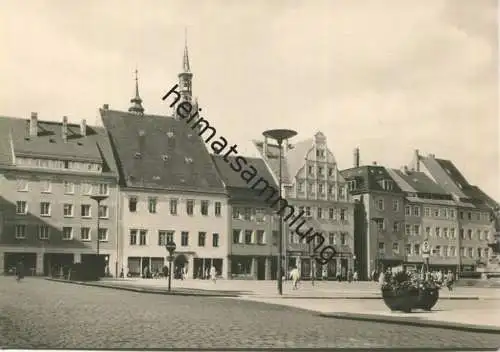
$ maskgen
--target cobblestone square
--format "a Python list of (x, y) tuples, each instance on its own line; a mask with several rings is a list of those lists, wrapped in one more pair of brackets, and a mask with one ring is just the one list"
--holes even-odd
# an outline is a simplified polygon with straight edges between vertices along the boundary
[(12, 278), (0, 277), (0, 339), (2, 348), (142, 348), (285, 348), (289, 347), (304, 348), (350, 347), (363, 348), (390, 347), (492, 348), (500, 346), (500, 335), (460, 332), (451, 330), (417, 327), (412, 328), (402, 326), (321, 318), (310, 312), (293, 308), (232, 299), (205, 297), (183, 297), (145, 294), (94, 287), (81, 286), (36, 279), (26, 279), (19, 284)]

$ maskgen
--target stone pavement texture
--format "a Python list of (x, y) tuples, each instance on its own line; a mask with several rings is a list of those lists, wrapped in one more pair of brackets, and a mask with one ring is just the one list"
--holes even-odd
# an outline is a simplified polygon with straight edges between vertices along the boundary
[[(284, 283), (284, 297), (279, 297), (276, 293), (276, 282), (268, 281), (226, 281), (220, 280), (215, 283), (204, 280), (175, 280), (172, 286), (180, 289), (219, 290), (240, 292), (240, 299), (266, 303), (282, 305), (310, 310), (329, 315), (333, 313), (344, 313), (370, 315), (375, 318), (388, 317), (386, 318), (400, 317), (407, 320), (411, 317), (416, 321), (430, 324), (434, 322), (448, 323), (452, 326), (462, 325), (490, 327), (500, 330), (500, 293), (499, 289), (459, 287), (451, 291), (444, 289), (440, 291), (440, 299), (435, 307), (431, 312), (417, 311), (409, 315), (405, 313), (392, 312), (388, 309), (380, 298), (379, 286), (375, 283), (368, 282), (348, 283), (326, 282), (316, 282), (314, 288), (310, 282), (302, 282), (298, 290), (292, 290), (289, 282)], [(114, 284), (127, 285), (138, 287), (161, 289), (167, 287), (166, 280), (136, 279), (127, 279), (120, 281), (115, 279)], [(356, 297), (365, 299), (351, 299)], [(476, 298), (474, 301), (468, 298)]]
[(0, 277), (0, 340), (3, 348), (78, 348), (82, 349), (97, 348), (145, 349), (158, 348), (269, 348), (322, 348), (347, 347), (371, 349), (387, 347), (398, 348), (443, 348), (456, 349), (471, 348), (492, 349), (500, 346), (500, 335), (465, 332), (458, 333), (452, 330), (403, 326), (323, 318), (304, 310), (230, 298), (170, 296), (166, 295), (154, 295), (61, 283), (39, 279), (28, 278), (19, 283), (10, 277)]

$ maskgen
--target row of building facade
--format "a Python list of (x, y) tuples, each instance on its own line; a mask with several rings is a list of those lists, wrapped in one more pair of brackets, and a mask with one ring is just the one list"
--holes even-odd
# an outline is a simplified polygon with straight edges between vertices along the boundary
[[(201, 277), (212, 264), (223, 278), (275, 279), (277, 274), (279, 227), (279, 217), (269, 201), (264, 200), (230, 165), (236, 158), (211, 155), (205, 143), (207, 128), (193, 129), (174, 113), (170, 116), (145, 115), (136, 80), (136, 93), (128, 112), (113, 110), (104, 105), (100, 112), (104, 127), (87, 126), (85, 119), (78, 125), (70, 124), (65, 116), (61, 122), (41, 121), (35, 112), (27, 119), (0, 116), (0, 271), (8, 271), (21, 257), (36, 274), (48, 274), (60, 265), (82, 261), (98, 253), (106, 259), (110, 274), (140, 275), (146, 267), (151, 271), (160, 270), (166, 263), (165, 242), (173, 240), (177, 245), (175, 267), (184, 268), (189, 277)], [(334, 277), (339, 272), (358, 271), (363, 279), (381, 267), (403, 264), (417, 266), (422, 263), (422, 241), (427, 238), (432, 248), (430, 264), (439, 269), (472, 270), (495, 257), (490, 248), (496, 233), (495, 213), (499, 205), (477, 187), (469, 184), (452, 162), (431, 155), (423, 156), (417, 150), (408, 166), (398, 169), (375, 165), (360, 165), (360, 151), (355, 149), (353, 168), (341, 170), (323, 134), (319, 131), (312, 138), (292, 144), (285, 143), (281, 164), (278, 146), (266, 139), (253, 142), (261, 157), (245, 159), (270, 186), (278, 190), (278, 174), (283, 174), (283, 196), (324, 239), (323, 243), (310, 243), (301, 239), (295, 228), (285, 224), (283, 234), (284, 267), (298, 266), (305, 277), (312, 275)], [(179, 81), (177, 105), (185, 101), (198, 105), (192, 95), (192, 75), (186, 48)], [(336, 255), (325, 265), (312, 265), (314, 248), (328, 246), (335, 247)]]

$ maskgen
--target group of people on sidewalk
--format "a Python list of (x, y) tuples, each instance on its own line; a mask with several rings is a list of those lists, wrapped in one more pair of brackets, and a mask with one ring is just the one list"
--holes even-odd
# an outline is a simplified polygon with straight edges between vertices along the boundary
[[(169, 268), (168, 266), (164, 266), (161, 270), (157, 269), (151, 272), (148, 266), (144, 267), (141, 275), (139, 276), (142, 278), (151, 278), (155, 279), (166, 278), (170, 275)], [(217, 271), (214, 265), (204, 271), (200, 269), (198, 273), (197, 278), (202, 279), (209, 279), (216, 283)], [(188, 278), (188, 267), (179, 267), (174, 268), (173, 274), (173, 278), (176, 279), (184, 280)], [(120, 278), (124, 278), (125, 276), (123, 268), (122, 267), (120, 274)], [(131, 277), (131, 273), (127, 273), (127, 277)]]
[[(335, 276), (336, 281), (340, 282), (345, 280), (349, 283), (353, 282), (357, 282), (359, 278), (358, 276), (358, 272), (349, 270), (343, 276), (341, 271), (337, 271), (336, 278)], [(301, 274), (297, 266), (294, 266), (289, 273), (289, 277), (292, 282), (292, 289), (298, 289), (298, 284), (301, 278)], [(324, 270), (322, 274), (322, 279), (327, 281), (328, 277), (328, 272)], [(313, 283), (314, 285), (314, 280)]]

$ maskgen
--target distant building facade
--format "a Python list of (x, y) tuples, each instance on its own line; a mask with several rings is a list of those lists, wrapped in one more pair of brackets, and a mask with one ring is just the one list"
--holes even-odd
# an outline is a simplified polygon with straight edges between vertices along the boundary
[[(115, 274), (117, 266), (117, 243), (116, 239), (117, 217), (117, 169), (106, 132), (103, 128), (87, 126), (86, 121), (82, 120), (80, 125), (70, 124), (65, 116), (61, 122), (40, 121), (36, 112), (28, 119), (0, 117), (0, 198), (2, 203), (0, 209), (0, 271), (9, 271), (19, 260), (23, 260), (26, 268), (33, 274), (48, 275), (71, 263), (84, 261), (97, 253), (97, 240), (99, 236), (100, 255), (105, 257), (109, 274)], [(92, 199), (93, 195), (105, 196), (98, 211), (96, 202)], [(100, 230), (97, 234), (97, 215), (100, 221)]]
[(405, 260), (405, 210), (404, 193), (385, 168), (374, 163), (370, 165), (360, 165), (360, 153), (357, 147), (354, 152), (354, 167), (341, 172), (348, 184), (349, 191), (356, 203), (355, 218), (355, 237), (357, 261), (361, 279), (370, 279), (374, 273), (379, 272), (388, 266), (401, 265)]
[[(271, 206), (272, 202), (266, 202), (265, 198), (259, 195), (258, 191), (251, 189), (247, 183), (241, 178), (240, 174), (231, 169), (230, 164), (235, 161), (235, 157), (228, 157), (228, 163), (223, 157), (213, 156), (213, 159), (222, 178), (229, 196), (229, 210), (230, 224), (228, 233), (231, 234), (229, 254), (230, 262), (228, 266), (230, 270), (229, 278), (235, 279), (274, 280), (277, 276), (277, 272), (279, 217)], [(279, 187), (274, 183), (273, 178), (264, 162), (260, 159), (254, 158), (245, 158), (257, 171), (259, 176), (267, 180), (275, 190)]]
[[(286, 268), (297, 266), (304, 278), (310, 278), (312, 274), (318, 277), (326, 276), (333, 279), (338, 272), (343, 274), (355, 270), (354, 263), (354, 202), (349, 193), (347, 182), (341, 174), (334, 156), (328, 147), (326, 138), (323, 133), (319, 132), (309, 139), (292, 145), (285, 144), (283, 148), (282, 172), (283, 180), (283, 197), (296, 209), (295, 214), (302, 213), (307, 225), (300, 229), (285, 227), (284, 243), (286, 256)], [(262, 157), (272, 172), (277, 184), (279, 175), (279, 151), (278, 146), (266, 140), (254, 142)], [(322, 246), (332, 245), (338, 254), (326, 265), (316, 265), (310, 256), (321, 251)], [(317, 237), (308, 242), (306, 238), (300, 240), (299, 232), (304, 233), (309, 228), (321, 232), (324, 242)]]
[[(120, 173), (120, 192), (119, 237), (121, 241), (120, 252), (120, 266), (125, 275), (136, 276), (149, 272), (161, 271), (166, 264), (168, 254), (164, 244), (173, 240), (177, 247), (173, 266), (177, 276), (182, 271), (192, 278), (204, 277), (213, 265), (220, 276), (227, 277), (229, 271), (228, 260), (229, 246), (227, 193), (201, 137), (183, 121), (176, 117), (149, 115), (145, 114), (136, 82), (136, 95), (131, 101), (132, 105), (128, 112), (111, 110), (106, 105), (101, 111), (102, 119), (110, 137)], [(186, 48), (184, 58), (184, 72), (179, 74), (179, 82), (182, 87), (182, 101), (191, 101), (191, 74)]]

